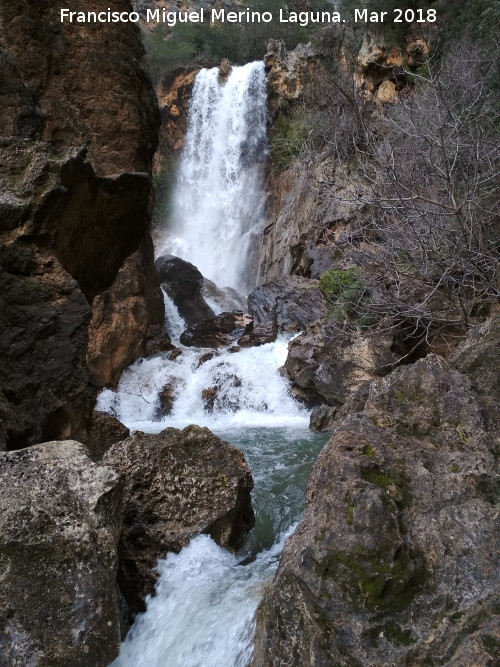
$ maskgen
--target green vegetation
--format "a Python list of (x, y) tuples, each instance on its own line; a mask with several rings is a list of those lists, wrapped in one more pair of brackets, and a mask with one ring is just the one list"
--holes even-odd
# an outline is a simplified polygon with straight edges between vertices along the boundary
[[(161, 77), (176, 68), (197, 60), (202, 62), (204, 66), (216, 66), (222, 58), (228, 58), (232, 64), (239, 65), (264, 58), (270, 38), (283, 40), (288, 49), (293, 49), (299, 43), (308, 43), (321, 24), (314, 24), (304, 27), (297, 23), (280, 23), (277, 19), (280, 10), (288, 5), (280, 0), (253, 0), (244, 5), (252, 11), (272, 12), (275, 19), (268, 23), (261, 22), (245, 23), (223, 23), (215, 25), (208, 23), (178, 23), (171, 29), (165, 24), (158, 24), (144, 39), (153, 82), (157, 82)], [(313, 10), (332, 9), (330, 5), (323, 0), (312, 0), (311, 5)]]
[(331, 316), (332, 320), (339, 323), (347, 319), (351, 321), (356, 326), (362, 326), (371, 323), (371, 318), (368, 318), (363, 306), (363, 302), (365, 294), (366, 287), (360, 267), (354, 267), (346, 270), (340, 269), (332, 269), (327, 271), (321, 275), (319, 288), (325, 297), (331, 308)]
[(304, 110), (299, 107), (295, 107), (280, 114), (273, 126), (270, 139), (271, 143), (272, 155), (275, 161), (282, 170), (288, 169), (291, 165), (293, 161), (300, 153), (307, 136), (307, 118)]

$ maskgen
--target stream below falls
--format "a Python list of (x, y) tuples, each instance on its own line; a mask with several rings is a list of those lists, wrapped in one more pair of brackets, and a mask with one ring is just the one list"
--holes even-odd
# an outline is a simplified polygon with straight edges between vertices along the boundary
[[(238, 351), (185, 348), (177, 341), (186, 326), (170, 298), (165, 293), (166, 325), (172, 340), (181, 348), (181, 354), (172, 360), (168, 352), (139, 360), (123, 372), (117, 391), (103, 390), (96, 408), (113, 414), (131, 429), (154, 433), (169, 427), (183, 428), (191, 423), (206, 427), (245, 453), (256, 485), (251, 495), (257, 522), (242, 550), (236, 556), (221, 548), (205, 534), (196, 538), (178, 554), (171, 553), (159, 561), (156, 594), (148, 599), (146, 612), (137, 617), (112, 667), (245, 667), (251, 659), (255, 612), (267, 585), (273, 578), (285, 539), (292, 532), (305, 508), (304, 490), (309, 471), (328, 437), (308, 431), (309, 413), (292, 398), (287, 380), (278, 372), (286, 360), (289, 335), (281, 334), (275, 342)], [(203, 70), (197, 75), (190, 104), (188, 128), (173, 195), (171, 220), (155, 239), (157, 255), (175, 254), (195, 264), (205, 276), (219, 285), (246, 292), (255, 282), (255, 259), (250, 255), (254, 240), (261, 231), (265, 201), (262, 168), (267, 158), (267, 97), (264, 64), (259, 62), (233, 68), (227, 82), (220, 84), (218, 69)], [(161, 393), (167, 386), (172, 400), (167, 411), (161, 411)], [(210, 406), (203, 400), (204, 389), (217, 388)]]

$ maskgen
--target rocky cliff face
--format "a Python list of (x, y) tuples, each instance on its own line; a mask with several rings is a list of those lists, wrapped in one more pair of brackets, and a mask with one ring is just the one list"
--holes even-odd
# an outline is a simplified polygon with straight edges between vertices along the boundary
[(432, 355), (412, 365), (396, 370), (386, 378), (373, 382), (360, 407), (353, 403), (315, 464), (307, 485), (307, 512), (293, 536), (286, 543), (275, 580), (259, 609), (254, 665), (336, 664), (340, 665), (467, 664), (493, 665), (498, 657), (499, 536), (497, 503), (500, 482), (495, 463), (498, 452), (498, 436), (485, 419), (483, 404), (467, 376), (452, 370), (442, 358)]
[[(0, 2), (0, 50), (4, 92), (0, 112), (2, 155), (0, 170), (1, 313), (0, 330), (2, 444), (10, 450), (51, 438), (83, 437), (93, 398), (86, 361), (87, 330), (95, 297), (110, 287), (125, 259), (147, 240), (152, 201), (151, 164), (159, 121), (157, 107), (149, 79), (141, 66), (143, 52), (137, 28), (132, 25), (60, 23), (58, 3), (50, 1), (42, 4), (5, 2)], [(110, 10), (129, 11), (131, 5), (125, 0), (110, 2)], [(163, 321), (161, 307), (149, 312), (149, 325)], [(140, 271), (150, 271), (151, 259), (142, 255)], [(130, 321), (131, 337), (143, 338), (134, 321)], [(90, 330), (93, 340), (102, 336), (99, 324)], [(82, 11), (96, 9), (90, 1), (78, 7)], [(107, 348), (119, 347), (123, 342), (116, 338)], [(107, 377), (119, 373), (122, 359)]]

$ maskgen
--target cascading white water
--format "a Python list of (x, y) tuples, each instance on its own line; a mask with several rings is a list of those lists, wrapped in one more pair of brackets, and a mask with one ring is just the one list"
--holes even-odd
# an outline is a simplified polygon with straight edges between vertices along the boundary
[[(234, 556), (218, 546), (206, 535), (199, 536), (178, 554), (169, 554), (158, 563), (159, 578), (155, 596), (149, 599), (146, 612), (138, 616), (113, 667), (246, 667), (251, 659), (254, 615), (266, 583), (272, 579), (285, 538), (300, 517), (304, 503), (303, 491), (310, 466), (326, 439), (308, 431), (308, 414), (291, 396), (288, 383), (278, 372), (286, 359), (288, 337), (282, 336), (273, 343), (238, 351), (185, 348), (179, 342), (180, 335), (186, 327), (172, 300), (164, 293), (167, 329), (182, 353), (173, 359), (167, 352), (137, 362), (123, 372), (117, 391), (105, 390), (99, 396), (97, 408), (114, 414), (130, 428), (157, 433), (167, 426), (182, 427), (193, 423), (210, 428), (218, 435), (244, 451), (255, 482), (252, 500), (257, 522), (242, 553)], [(253, 235), (257, 232), (262, 216), (262, 194), (260, 164), (266, 157), (266, 134), (267, 98), (263, 63), (254, 63), (233, 69), (228, 81), (221, 87), (218, 69), (202, 70), (197, 76), (191, 104), (188, 130), (174, 199), (173, 222), (166, 237), (157, 240), (157, 255), (168, 253), (185, 258), (218, 284), (245, 291), (249, 284), (247, 261)], [(161, 411), (161, 392), (167, 385), (176, 398), (165, 417)]]
[(267, 120), (267, 96), (264, 63), (254, 62), (241, 67), (234, 67), (225, 83), (220, 85), (218, 68), (200, 70), (196, 78), (189, 110), (188, 128), (173, 196), (171, 219), (166, 234), (156, 240), (157, 255), (172, 254), (187, 260), (197, 266), (204, 276), (221, 286), (230, 286), (245, 294), (249, 287), (248, 262), (251, 245), (263, 219), (264, 210), (262, 164), (267, 158), (266, 124)]

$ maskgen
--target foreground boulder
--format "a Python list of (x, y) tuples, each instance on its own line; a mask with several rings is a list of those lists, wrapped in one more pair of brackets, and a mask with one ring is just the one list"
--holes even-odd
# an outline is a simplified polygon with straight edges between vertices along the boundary
[(214, 313), (204, 300), (202, 293), (204, 279), (201, 273), (193, 264), (172, 255), (165, 255), (158, 258), (155, 263), (161, 285), (172, 300), (188, 326), (194, 325), (208, 318), (214, 317)]
[(158, 558), (164, 557), (168, 551), (178, 552), (194, 537), (202, 533), (209, 534), (219, 545), (236, 550), (241, 546), (254, 521), (250, 500), (250, 493), (254, 483), (242, 453), (204, 428), (190, 426), (181, 431), (169, 427), (156, 436), (138, 432), (126, 440), (114, 445), (104, 456), (104, 462), (120, 473), (124, 480), (124, 525), (119, 547), (119, 562), (118, 582), (132, 614), (145, 609), (144, 598), (153, 591), (157, 576), (154, 570)]
[(400, 357), (393, 351), (393, 336), (389, 334), (376, 334), (365, 336), (344, 332), (329, 324), (318, 323), (308, 328), (304, 333), (290, 341), (288, 348), (289, 352), (284, 368), (286, 376), (290, 379), (302, 390), (315, 396), (319, 395), (324, 401), (335, 406), (343, 404), (363, 383), (387, 374)]
[(259, 608), (253, 665), (425, 665), (450, 664), (464, 666), (497, 664), (500, 630), (498, 599), (500, 591), (500, 534), (498, 530), (498, 509), (500, 482), (494, 455), (494, 438), (487, 432), (480, 399), (472, 390), (468, 378), (452, 370), (443, 359), (432, 355), (412, 365), (398, 369), (389, 376), (372, 383), (363, 410), (346, 418), (337, 428), (316, 462), (307, 484), (307, 511), (295, 533), (287, 540), (276, 577)]
[(291, 277), (259, 286), (252, 291), (248, 298), (248, 306), (249, 312), (256, 324), (270, 321), (275, 322), (279, 331), (298, 331), (304, 329), (309, 325), (323, 318), (327, 313), (326, 301), (319, 289), (319, 282), (296, 276)]
[(235, 342), (252, 328), (252, 319), (241, 311), (235, 311), (222, 314), (205, 320), (188, 328), (180, 337), (180, 341), (183, 345), (195, 347), (218, 348), (226, 347)]
[(106, 451), (114, 444), (129, 437), (131, 432), (127, 427), (111, 414), (99, 411), (93, 411), (92, 417), (88, 433), (87, 447), (91, 455), (95, 460), (99, 460)]
[(46, 443), (27, 449), (0, 454), (0, 665), (39, 665), (106, 666), (118, 655), (120, 634), (118, 624), (116, 591), (117, 547), (121, 523), (119, 514), (120, 488), (118, 475), (110, 468), (95, 465), (82, 444), (72, 441)]

